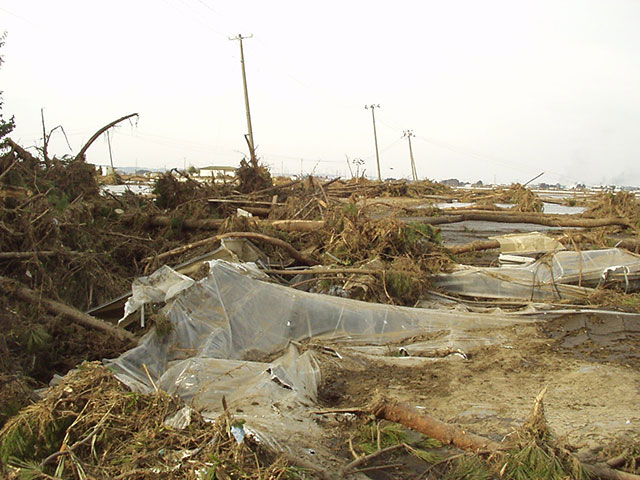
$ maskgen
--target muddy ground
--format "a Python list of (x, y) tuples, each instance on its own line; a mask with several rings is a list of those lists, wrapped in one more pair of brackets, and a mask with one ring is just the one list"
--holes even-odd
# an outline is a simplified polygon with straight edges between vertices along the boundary
[(465, 352), (467, 359), (455, 354), (439, 360), (411, 357), (377, 360), (361, 355), (345, 354), (343, 361), (323, 355), (321, 399), (327, 407), (349, 407), (367, 404), (377, 392), (384, 392), (396, 398), (419, 406), (436, 417), (499, 441), (523, 424), (531, 409), (535, 397), (544, 387), (548, 387), (545, 402), (547, 420), (552, 430), (571, 444), (587, 459), (596, 458), (603, 449), (617, 442), (638, 441), (640, 433), (640, 371), (638, 360), (640, 356), (640, 321), (636, 318), (626, 322), (610, 322), (609, 326), (596, 318), (579, 320), (569, 317), (539, 324), (511, 327), (491, 332), (504, 338), (502, 345), (473, 348)]

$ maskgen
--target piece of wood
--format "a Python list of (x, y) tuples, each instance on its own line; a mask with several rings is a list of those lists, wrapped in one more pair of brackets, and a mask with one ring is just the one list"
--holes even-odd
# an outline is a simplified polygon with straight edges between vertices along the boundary
[(627, 228), (631, 228), (629, 221), (623, 218), (612, 218), (592, 219), (578, 218), (568, 215), (520, 214), (522, 213), (498, 212), (478, 212), (471, 211), (453, 215), (446, 215), (431, 217), (416, 217), (413, 221), (435, 225), (457, 223), (467, 221), (479, 221), (505, 223), (524, 223), (542, 225), (552, 227), (579, 227), (588, 228), (608, 226), (619, 226)]
[(626, 239), (617, 241), (610, 237), (608, 239), (611, 241), (616, 241), (615, 246), (617, 247), (626, 249), (632, 252), (639, 253), (640, 251), (640, 240), (632, 239)]
[(309, 274), (315, 275), (334, 274), (338, 273), (345, 274), (351, 274), (374, 275), (382, 274), (383, 270), (362, 269), (354, 268), (319, 268), (317, 269), (293, 269), (289, 270), (269, 269), (264, 270), (265, 273), (272, 274), (286, 275)]
[(482, 436), (467, 432), (456, 426), (443, 422), (408, 404), (382, 396), (378, 396), (372, 402), (367, 409), (378, 418), (401, 424), (427, 436), (438, 440), (445, 444), (453, 445), (464, 450), (475, 451), (499, 451), (503, 449), (504, 445)]
[[(282, 206), (286, 204), (282, 203), (277, 203), (273, 201), (257, 201), (241, 199), (229, 199), (211, 198), (206, 201), (211, 204), (223, 204), (244, 205), (263, 206), (267, 207), (274, 206)], [(275, 197), (277, 198), (277, 194)]]
[(302, 182), (305, 179), (300, 179), (292, 181), (279, 185), (267, 188), (253, 192), (249, 195), (258, 195), (287, 188), (298, 184)]
[[(443, 422), (408, 404), (381, 396), (377, 396), (371, 403), (366, 410), (377, 417), (401, 424), (427, 436), (438, 440), (445, 444), (453, 445), (463, 450), (478, 452), (501, 452), (509, 447), (505, 444), (499, 443), (482, 436), (467, 432), (457, 426)], [(633, 474), (613, 469), (603, 463), (597, 464), (591, 464), (581, 463), (582, 467), (593, 477), (605, 480), (640, 480), (640, 476)], [(544, 391), (536, 399), (536, 408), (541, 408), (541, 397)]]
[(123, 121), (138, 115), (138, 113), (134, 113), (122, 117), (106, 125), (98, 130), (85, 144), (80, 150), (75, 159), (76, 161), (83, 158), (87, 150), (96, 139), (105, 132), (119, 123)]
[(17, 281), (4, 276), (0, 276), (0, 286), (6, 291), (27, 302), (34, 304), (41, 304), (51, 313), (55, 314), (76, 322), (88, 328), (102, 331), (111, 334), (120, 339), (129, 341), (133, 344), (137, 344), (137, 339), (132, 333), (128, 331), (98, 319), (65, 304), (44, 297), (39, 293), (29, 288)]
[(4, 260), (19, 259), (37, 257), (48, 257), (57, 256), (74, 255), (78, 255), (81, 253), (74, 251), (28, 251), (24, 252), (0, 252), (0, 260)]
[(192, 249), (216, 243), (225, 238), (246, 238), (265, 242), (283, 249), (293, 258), (304, 265), (313, 265), (318, 263), (302, 254), (291, 245), (285, 241), (259, 233), (253, 232), (230, 232), (211, 237), (179, 247), (155, 256), (146, 257), (142, 261), (146, 263), (156, 260), (162, 260), (185, 252)]
[(28, 162), (32, 166), (40, 164), (40, 161), (29, 152), (13, 141), (11, 138), (6, 139), (7, 144), (11, 147), (12, 151), (16, 153), (16, 155), (24, 161)]
[(31, 258), (35, 256), (45, 257), (49, 257), (57, 255), (58, 253), (54, 251), (29, 251), (25, 252), (0, 252), (0, 260), (5, 259), (5, 260), (10, 259), (16, 259)]
[(500, 248), (500, 243), (496, 240), (488, 240), (486, 241), (476, 241), (466, 244), (447, 247), (449, 251), (453, 254), (459, 254), (478, 251)]
[[(255, 222), (256, 225), (268, 225), (280, 230), (286, 231), (307, 232), (316, 231), (324, 226), (324, 221), (304, 220), (271, 220), (249, 219), (249, 222)], [(180, 224), (183, 229), (192, 230), (216, 230), (225, 223), (225, 219), (180, 219)], [(158, 227), (169, 227), (172, 223), (172, 217), (163, 215), (153, 215), (142, 219), (147, 226)], [(129, 215), (122, 217), (121, 221), (126, 224), (131, 224), (135, 222), (138, 217)]]

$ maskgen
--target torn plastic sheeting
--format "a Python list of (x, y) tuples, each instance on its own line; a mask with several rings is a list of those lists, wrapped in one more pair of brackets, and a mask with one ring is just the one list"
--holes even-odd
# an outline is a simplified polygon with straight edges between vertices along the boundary
[(439, 274), (434, 277), (436, 286), (450, 292), (467, 296), (491, 298), (520, 298), (530, 300), (546, 300), (560, 298), (579, 298), (589, 294), (589, 289), (583, 287), (595, 287), (603, 282), (603, 275), (608, 271), (607, 281), (619, 281), (626, 285), (632, 280), (637, 279), (640, 272), (640, 256), (618, 249), (609, 249), (578, 252), (572, 251), (560, 251), (549, 257), (544, 257), (529, 265), (480, 268), (476, 267), (467, 267), (449, 274)]
[(320, 378), (320, 371), (312, 352), (306, 352), (300, 355), (294, 346), (290, 346), (286, 353), (272, 363), (206, 358), (195, 358), (177, 362), (168, 369), (160, 380), (160, 387), (169, 393), (178, 395), (206, 416), (215, 414), (220, 408), (223, 396), (229, 404), (242, 403), (262, 403), (266, 398), (270, 401), (281, 400), (285, 396), (293, 397), (298, 401), (314, 402), (317, 397), (317, 388)]
[[(185, 289), (165, 307), (164, 313), (171, 323), (171, 330), (164, 338), (151, 331), (144, 337), (138, 346), (109, 363), (123, 381), (138, 390), (149, 391), (153, 388), (143, 365), (155, 381), (161, 378), (176, 361), (191, 359), (226, 359), (239, 360), (260, 357), (284, 348), (290, 340), (301, 340), (313, 337), (334, 342), (362, 342), (375, 345), (397, 341), (419, 334), (445, 330), (467, 331), (514, 324), (524, 321), (513, 317), (430, 310), (368, 303), (360, 301), (304, 292), (254, 279), (255, 270), (222, 261), (213, 261), (207, 277)], [(165, 390), (170, 387), (164, 382), (160, 383)], [(189, 395), (183, 387), (181, 395)]]
[[(308, 408), (316, 402), (320, 371), (313, 350), (300, 354), (290, 341), (311, 338), (318, 342), (326, 341), (381, 345), (404, 340), (417, 335), (446, 331), (461, 339), (465, 332), (484, 329), (479, 336), (484, 338), (489, 329), (536, 320), (527, 318), (441, 311), (376, 304), (304, 292), (256, 279), (262, 274), (248, 264), (232, 264), (218, 260), (212, 262), (208, 276), (186, 288), (169, 300), (162, 312), (173, 326), (169, 333), (162, 336), (153, 331), (146, 334), (138, 346), (115, 359), (104, 361), (121, 381), (136, 391), (154, 392), (153, 384), (170, 393), (178, 395), (209, 418), (215, 418), (222, 410), (222, 397), (233, 411), (241, 410), (241, 417), (246, 420), (245, 432), (250, 428), (259, 439), (273, 448), (288, 450), (297, 456), (311, 460), (307, 450), (314, 448), (318, 457), (328, 458), (334, 454), (317, 442), (322, 430), (308, 415)], [(432, 348), (450, 348), (451, 338), (446, 338), (439, 346), (436, 338)], [(285, 353), (271, 362), (251, 361), (271, 357), (286, 347)], [(153, 275), (148, 278), (147, 286), (153, 287)]]
[(255, 262), (260, 261), (267, 262), (269, 258), (252, 243), (252, 242), (245, 238), (232, 238), (224, 238), (220, 240), (220, 245), (216, 250), (201, 255), (175, 267), (175, 270), (185, 275), (191, 275), (195, 273), (207, 262), (218, 259), (233, 262)]
[(127, 301), (124, 308), (124, 316), (117, 322), (120, 323), (131, 314), (138, 310), (146, 303), (155, 303), (166, 302), (183, 290), (193, 285), (194, 281), (190, 278), (179, 273), (167, 266), (163, 266), (148, 277), (141, 277), (133, 281), (132, 286), (132, 295)]

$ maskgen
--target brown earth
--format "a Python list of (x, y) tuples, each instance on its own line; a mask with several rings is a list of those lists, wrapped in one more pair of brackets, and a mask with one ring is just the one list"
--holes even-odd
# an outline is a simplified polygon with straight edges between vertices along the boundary
[[(473, 349), (467, 352), (467, 361), (456, 354), (439, 360), (384, 357), (377, 360), (360, 354), (349, 353), (337, 345), (332, 346), (343, 356), (343, 360), (323, 355), (321, 361), (323, 377), (320, 398), (327, 407), (365, 406), (378, 392), (418, 406), (435, 417), (499, 441), (522, 425), (531, 409), (536, 395), (546, 386), (545, 410), (549, 426), (555, 434), (576, 448), (583, 459), (594, 460), (603, 449), (616, 442), (627, 443), (640, 441), (640, 370), (638, 363), (640, 340), (640, 326), (637, 321), (622, 333), (616, 321), (609, 325), (587, 325), (569, 317), (546, 323), (505, 328), (498, 332), (507, 339), (503, 344)], [(399, 366), (409, 359), (412, 366)]]

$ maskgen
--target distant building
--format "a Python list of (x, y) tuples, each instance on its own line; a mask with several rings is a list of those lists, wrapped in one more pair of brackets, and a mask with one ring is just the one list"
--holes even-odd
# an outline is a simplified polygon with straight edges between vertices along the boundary
[(215, 177), (226, 175), (235, 176), (236, 167), (226, 166), (207, 166), (205, 167), (198, 168), (197, 175), (200, 177)]

